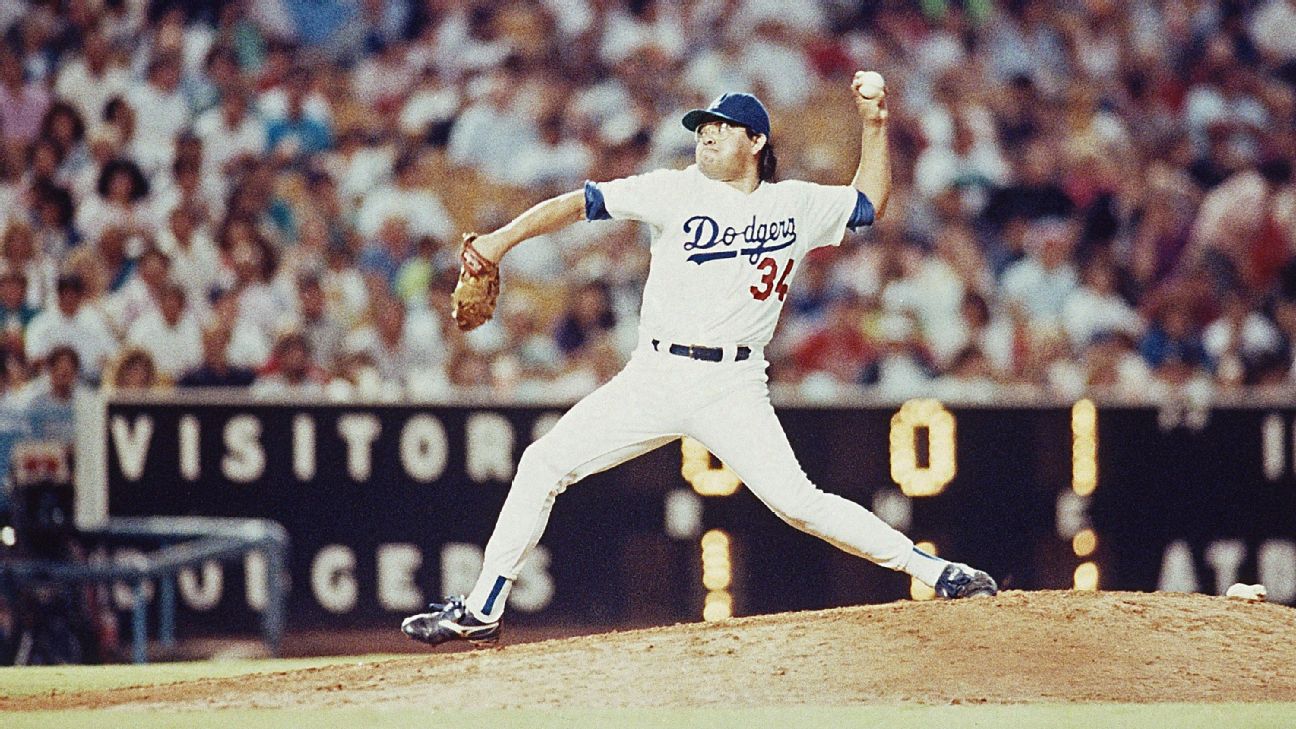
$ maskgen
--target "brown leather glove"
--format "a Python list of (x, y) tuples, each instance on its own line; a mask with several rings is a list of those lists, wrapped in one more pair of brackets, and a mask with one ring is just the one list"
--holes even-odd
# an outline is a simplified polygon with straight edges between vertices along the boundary
[(461, 249), (461, 268), (457, 284), (452, 295), (452, 314), (459, 328), (464, 331), (469, 331), (483, 324), (493, 316), (500, 289), (499, 265), (487, 259), (478, 252), (472, 244), (477, 237), (476, 233), (465, 233)]

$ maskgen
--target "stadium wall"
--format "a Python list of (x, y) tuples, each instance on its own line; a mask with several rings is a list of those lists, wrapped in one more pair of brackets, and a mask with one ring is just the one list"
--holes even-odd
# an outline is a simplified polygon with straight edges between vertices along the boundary
[[(780, 417), (807, 474), (824, 489), (860, 502), (937, 553), (990, 569), (1008, 589), (1058, 588), (1197, 591), (1221, 595), (1232, 582), (1265, 582), (1273, 601), (1296, 603), (1296, 408), (1277, 403), (1188, 407), (1096, 403), (951, 404), (919, 399), (900, 403), (865, 402), (852, 407), (780, 402)], [(469, 589), (513, 471), (526, 445), (552, 425), (565, 406), (470, 403), (451, 405), (280, 403), (225, 398), (119, 399), (104, 404), (100, 443), (79, 444), (78, 477), (98, 471), (104, 493), (80, 501), (103, 504), (112, 516), (190, 515), (264, 517), (283, 523), (292, 539), (290, 630), (387, 626), (434, 597)], [(579, 483), (560, 496), (541, 548), (512, 592), (511, 620), (534, 625), (642, 625), (927, 596), (919, 585), (843, 553), (778, 521), (699, 445), (683, 440)], [(182, 577), (178, 584), (181, 636), (255, 630), (264, 572), (254, 558), (240, 569), (213, 564)]]

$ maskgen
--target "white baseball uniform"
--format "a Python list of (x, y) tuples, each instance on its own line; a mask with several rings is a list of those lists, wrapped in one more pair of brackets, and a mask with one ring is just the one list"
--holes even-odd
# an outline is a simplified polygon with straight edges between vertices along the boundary
[(569, 485), (686, 435), (699, 441), (739, 476), (748, 489), (785, 521), (846, 551), (935, 584), (947, 562), (916, 550), (911, 540), (856, 503), (820, 490), (803, 473), (769, 401), (763, 348), (771, 339), (795, 268), (814, 247), (839, 244), (847, 228), (873, 223), (873, 205), (852, 187), (820, 185), (801, 181), (763, 182), (750, 194), (709, 178), (692, 166), (585, 185), (586, 219), (636, 219), (651, 226), (651, 262), (642, 302), (639, 345), (624, 370), (570, 409), (549, 432), (526, 449), (485, 554), (483, 571), (467, 601), (468, 609), (482, 621), (498, 620), (513, 581), (543, 532), (555, 499)]

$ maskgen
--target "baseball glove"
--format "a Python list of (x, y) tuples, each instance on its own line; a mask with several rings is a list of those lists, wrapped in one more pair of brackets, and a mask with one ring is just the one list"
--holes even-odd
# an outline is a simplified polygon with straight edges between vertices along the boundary
[(466, 233), (463, 237), (461, 252), (461, 268), (457, 283), (452, 295), (452, 315), (461, 331), (469, 331), (483, 324), (491, 318), (495, 309), (500, 289), (500, 278), (498, 264), (489, 260), (480, 254), (471, 243), (478, 237), (475, 233)]

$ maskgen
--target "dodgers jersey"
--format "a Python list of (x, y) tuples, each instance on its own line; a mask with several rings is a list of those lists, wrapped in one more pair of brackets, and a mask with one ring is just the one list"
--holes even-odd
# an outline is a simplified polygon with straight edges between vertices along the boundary
[(745, 193), (724, 182), (709, 179), (692, 165), (682, 170), (663, 170), (585, 186), (586, 219), (618, 219), (643, 221), (651, 227), (650, 269), (643, 293), (640, 322), (640, 339), (658, 339), (670, 343), (711, 346), (742, 344), (763, 347), (771, 339), (795, 271), (812, 248), (840, 243), (847, 227), (872, 224), (875, 215), (871, 202), (853, 187), (823, 185), (802, 181), (761, 182), (752, 193)]

